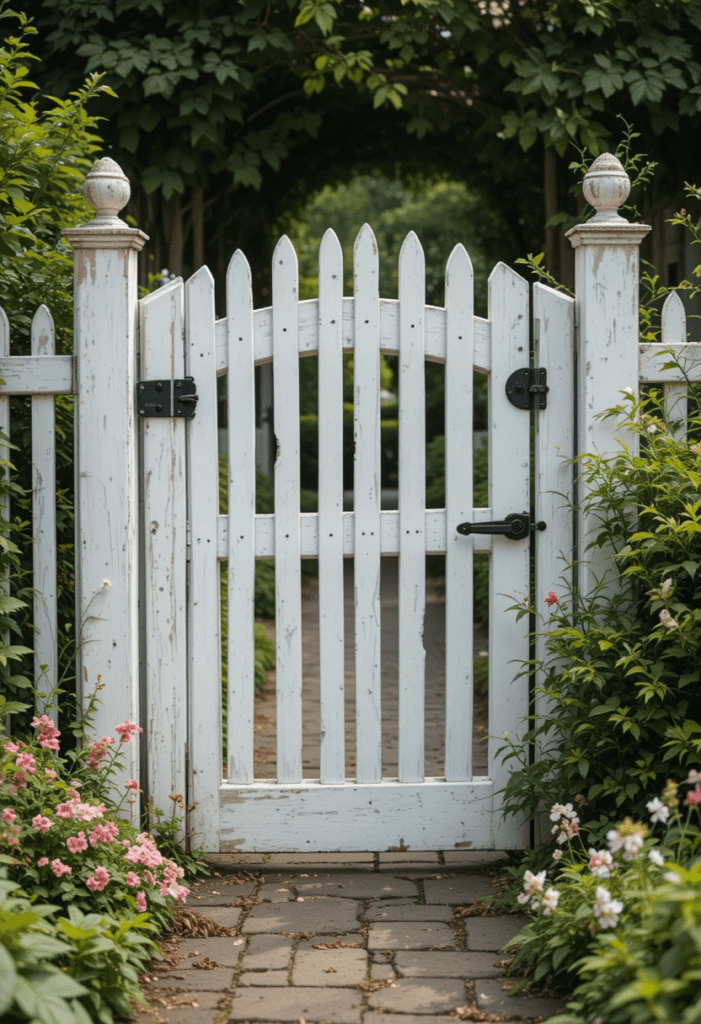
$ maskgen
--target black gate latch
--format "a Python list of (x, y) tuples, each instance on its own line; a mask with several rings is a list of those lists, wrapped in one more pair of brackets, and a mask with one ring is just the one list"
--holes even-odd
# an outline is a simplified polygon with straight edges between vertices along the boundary
[(141, 381), (137, 383), (137, 408), (139, 416), (167, 418), (172, 417), (191, 419), (195, 417), (196, 405), (199, 397), (196, 393), (196, 385), (192, 375), (178, 379), (169, 379)]
[(506, 515), (506, 519), (499, 521), (490, 521), (476, 524), (465, 522), (457, 526), (457, 532), (463, 535), (478, 534), (491, 534), (502, 535), (509, 539), (518, 540), (527, 538), (531, 531), (541, 531), (546, 529), (546, 523), (542, 521), (536, 523), (532, 522), (528, 513)]
[(505, 389), (508, 400), (516, 407), (524, 410), (545, 409), (547, 405), (547, 393), (549, 389), (547, 385), (547, 369), (539, 367), (535, 368), (524, 367), (514, 371), (507, 380)]

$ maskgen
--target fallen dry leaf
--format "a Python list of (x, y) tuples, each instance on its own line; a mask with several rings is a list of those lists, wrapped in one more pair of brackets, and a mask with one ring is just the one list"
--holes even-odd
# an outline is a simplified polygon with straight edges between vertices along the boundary
[(235, 935), (235, 929), (226, 927), (216, 922), (202, 913), (188, 906), (176, 905), (173, 909), (174, 919), (170, 929), (172, 933), (200, 938), (219, 936), (231, 936)]
[(202, 960), (192, 964), (193, 968), (207, 970), (211, 970), (225, 966), (223, 965), (207, 957)]

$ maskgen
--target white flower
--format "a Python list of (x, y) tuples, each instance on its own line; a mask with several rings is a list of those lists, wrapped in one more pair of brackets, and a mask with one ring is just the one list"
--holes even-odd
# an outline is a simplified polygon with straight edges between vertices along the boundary
[(672, 584), (672, 578), (667, 578), (663, 583), (660, 594), (662, 599), (665, 599), (670, 588)]
[(597, 887), (596, 894), (596, 901), (593, 910), (595, 915), (598, 919), (602, 929), (614, 928), (618, 923), (619, 916), (623, 909), (623, 905), (621, 901), (612, 899), (611, 895), (605, 887)]
[(677, 623), (667, 608), (665, 608), (660, 611), (659, 616), (661, 624), (665, 626), (665, 628), (670, 629), (677, 628)]
[(662, 867), (664, 864), (664, 859), (660, 852), (656, 849), (649, 850), (648, 856), (649, 860), (658, 867)]
[(543, 916), (550, 916), (557, 908), (559, 897), (559, 891), (551, 886), (545, 893), (542, 900), (543, 906)]
[(660, 822), (665, 823), (668, 819), (670, 815), (670, 810), (657, 796), (647, 803), (647, 808), (651, 815), (650, 819), (653, 824)]
[(644, 841), (643, 835), (639, 833), (635, 833), (630, 835), (626, 835), (623, 840), (624, 859), (631, 861), (635, 859), (642, 848)]
[(108, 579), (103, 579), (101, 586), (102, 588), (106, 589), (111, 587), (111, 581)]
[(633, 388), (629, 386), (623, 389), (624, 393), (628, 394), (629, 395), (634, 396), (634, 392)]
[(555, 822), (559, 821), (562, 815), (566, 815), (566, 808), (562, 805), (556, 802), (551, 808), (550, 819)]
[(536, 892), (542, 893), (546, 875), (545, 869), (544, 870), (535, 875), (529, 870), (527, 870), (524, 875), (523, 884), (524, 891), (530, 895)]
[(693, 784), (701, 782), (701, 771), (692, 769), (690, 769), (686, 780), (686, 784)]
[(589, 866), (593, 874), (597, 877), (604, 879), (610, 878), (612, 873), (614, 864), (612, 854), (606, 850), (597, 851), (591, 847), (589, 850), (590, 857)]
[(672, 871), (667, 871), (664, 876), (665, 880), (674, 883), (680, 883), (682, 880), (680, 876), (676, 873)]
[(562, 858), (563, 854), (563, 850), (555, 850), (552, 855), (553, 859), (553, 860), (558, 861)]

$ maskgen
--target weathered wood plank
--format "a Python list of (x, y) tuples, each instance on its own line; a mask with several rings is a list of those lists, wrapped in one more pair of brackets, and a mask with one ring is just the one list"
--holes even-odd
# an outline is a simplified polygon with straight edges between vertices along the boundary
[(355, 337), (354, 380), (354, 429), (355, 451), (354, 478), (355, 556), (354, 564), (355, 588), (355, 650), (357, 781), (361, 783), (379, 782), (382, 776), (381, 737), (380, 598), (380, 434), (379, 361), (380, 348), (379, 269), (377, 245), (372, 231), (367, 223), (358, 234), (354, 247)]
[[(425, 533), (426, 554), (440, 555), (446, 552), (446, 513), (444, 509), (427, 509), (425, 513), (426, 522)], [(255, 558), (273, 558), (275, 554), (274, 515), (257, 515), (255, 521)], [(316, 513), (300, 513), (300, 541), (302, 558), (319, 558), (319, 536), (318, 517)], [(395, 511), (382, 511), (380, 517), (381, 555), (399, 555), (399, 513)], [(355, 537), (354, 516), (353, 512), (344, 512), (343, 517), (343, 557), (352, 557), (355, 552)], [(228, 517), (222, 514), (218, 519), (218, 533), (217, 549), (219, 559), (226, 559), (228, 550)], [(490, 552), (492, 548), (492, 538), (488, 535), (477, 535), (472, 538), (473, 551)], [(494, 518), (491, 509), (475, 509), (472, 522), (487, 522)]]
[(424, 775), (425, 688), (425, 651), (423, 641), (426, 596), (425, 587), (425, 355), (424, 332), (425, 290), (425, 259), (418, 238), (412, 230), (406, 237), (399, 255), (400, 348), (399, 359), (399, 510), (400, 532), (398, 625), (399, 629), (399, 781), (406, 783), (421, 782)]
[(323, 237), (319, 252), (318, 468), (319, 622), (320, 665), (320, 710), (321, 726), (320, 769), (321, 781), (326, 784), (342, 782), (345, 778), (344, 636), (343, 521), (343, 366), (342, 343), (343, 258), (339, 240), (329, 229)]
[(29, 356), (15, 356), (0, 357), (0, 378), (4, 383), (0, 385), (0, 395), (30, 395), (39, 394), (47, 395), (66, 394), (74, 394), (74, 357), (69, 355), (56, 355), (38, 356), (33, 354)]
[[(492, 368), (489, 397), (489, 472), (490, 504), (497, 519), (530, 509), (530, 429), (528, 413), (512, 406), (506, 398), (505, 385), (511, 372), (529, 363), (529, 315), (528, 284), (505, 264), (499, 263), (489, 277), (489, 307), (492, 326)], [(513, 541), (500, 535), (493, 538), (490, 581), (489, 651), (490, 655), (488, 762), (496, 793), (506, 785), (511, 767), (503, 765), (496, 756), (496, 750), (503, 745), (505, 732), (515, 743), (523, 730), (528, 710), (528, 689), (523, 680), (513, 681), (529, 657), (528, 615), (518, 620), (509, 607), (529, 597), (529, 543)], [(496, 807), (494, 829), (497, 848), (520, 848), (527, 845), (527, 830), (520, 816), (504, 818)]]
[(221, 786), (222, 850), (239, 852), (296, 851), (362, 851), (377, 848), (379, 840), (386, 847), (407, 846), (414, 852), (468, 846), (480, 849), (495, 849), (492, 808), (495, 785), (488, 779), (452, 784), (436, 779), (428, 779), (421, 784), (401, 783), (395, 780), (385, 780), (379, 784), (321, 785), (306, 780), (302, 785), (279, 786), (273, 783), (258, 783), (251, 787)]
[[(33, 396), (31, 402), (33, 558), (34, 673), (38, 691), (47, 693), (50, 716), (54, 723), (58, 722), (57, 696), (53, 692), (58, 684), (56, 491), (55, 456), (56, 452), (54, 399), (52, 395)], [(47, 307), (42, 305), (36, 310), (31, 329), (31, 353), (39, 359), (49, 358), (55, 353), (55, 333), (53, 319)], [(43, 714), (47, 709), (47, 698), (37, 697), (36, 706), (37, 714)]]
[[(426, 361), (445, 362), (446, 335), (445, 330), (445, 311), (442, 307), (425, 306), (425, 329)], [(380, 298), (380, 339), (381, 351), (388, 355), (399, 355), (399, 321), (398, 300)], [(317, 299), (300, 301), (299, 308), (299, 351), (302, 356), (318, 354), (318, 326)], [(255, 361), (258, 365), (272, 361), (272, 317), (271, 306), (254, 311), (255, 345)], [(480, 317), (474, 317), (474, 352), (475, 368), (487, 374), (491, 370), (490, 353), (490, 322)], [(343, 298), (342, 330), (342, 351), (350, 353), (354, 350), (355, 327), (354, 298)], [(217, 371), (220, 376), (226, 373), (227, 363), (226, 340), (226, 320), (217, 320)]]
[[(701, 343), (682, 342), (668, 344), (644, 343), (639, 345), (639, 378), (641, 383), (655, 383), (680, 382), (686, 379), (695, 383), (701, 381)], [(677, 366), (665, 364), (671, 364), (675, 356), (682, 361), (683, 372)]]
[(220, 572), (217, 557), (218, 474), (216, 356), (214, 330), (214, 281), (207, 267), (203, 267), (186, 283), (186, 370), (195, 378), (199, 399), (196, 416), (188, 423), (187, 438), (188, 485), (188, 511), (190, 526), (189, 569), (189, 678), (190, 684), (189, 711), (190, 799), (198, 804), (189, 820), (195, 844), (203, 844), (207, 850), (218, 850), (219, 830), (217, 791), (222, 777), (220, 608)]
[[(0, 357), (10, 357), (10, 325), (4, 309), (0, 306)], [(0, 434), (5, 436), (9, 441), (10, 435), (10, 397), (0, 392)], [(3, 442), (0, 437), (0, 478), (7, 480), (10, 475), (9, 465), (11, 452), (8, 444)], [(9, 494), (0, 494), (0, 515), (4, 522), (9, 522), (11, 517), (11, 503)], [(9, 563), (0, 577), (0, 588), (5, 596), (10, 596)], [(6, 645), (11, 643), (10, 632), (6, 631), (3, 638)]]
[(446, 563), (446, 705), (445, 718), (446, 756), (445, 769), (447, 782), (463, 781), (472, 778), (473, 692), (473, 630), (465, 626), (473, 621), (473, 552), (477, 549), (476, 536), (462, 536), (456, 532), (460, 523), (478, 519), (473, 507), (473, 451), (471, 442), (473, 422), (474, 279), (470, 257), (462, 245), (457, 245), (451, 254), (446, 269), (446, 364), (445, 385)]
[[(147, 718), (145, 724), (149, 794), (158, 808), (170, 807), (170, 793), (187, 793), (186, 761), (187, 735), (187, 547), (186, 424), (181, 418), (142, 418), (143, 510), (144, 532), (143, 547), (145, 560), (144, 597)], [(154, 291), (139, 302), (141, 379), (175, 379), (184, 377), (184, 286), (180, 281)]]
[(273, 258), (273, 322), (274, 424), (277, 452), (274, 470), (276, 591), (277, 778), (279, 782), (300, 782), (302, 777), (302, 678), (300, 541), (299, 518), (300, 496), (298, 309), (298, 275), (296, 254), (289, 239), (284, 235), (277, 244)]
[(229, 357), (227, 384), (229, 441), (228, 446), (228, 503), (230, 527), (228, 538), (228, 662), (228, 778), (230, 782), (247, 783), (253, 780), (253, 749), (255, 670), (254, 649), (254, 589), (255, 563), (254, 540), (255, 490), (255, 384), (253, 357), (253, 308), (250, 267), (242, 252), (238, 249), (230, 262), (227, 274), (227, 298)]
[[(670, 292), (664, 301), (661, 317), (661, 340), (663, 345), (685, 346), (687, 339), (687, 320), (683, 302), (677, 292)], [(688, 409), (688, 386), (685, 380), (678, 383), (665, 383), (664, 388), (665, 405), (667, 418), (673, 425), (671, 429), (672, 436), (680, 440), (686, 436)]]
[[(534, 480), (535, 522), (546, 522), (545, 531), (535, 533), (535, 611), (537, 616), (535, 650), (536, 662), (544, 663), (547, 652), (545, 635), (550, 627), (551, 613), (559, 606), (545, 603), (551, 591), (566, 602), (571, 601), (574, 582), (571, 562), (574, 556), (574, 519), (571, 507), (574, 503), (574, 465), (569, 461), (575, 457), (573, 411), (574, 407), (574, 299), (539, 283), (533, 289), (533, 309), (535, 344), (534, 365), (547, 368), (549, 390), (546, 409), (535, 413)], [(551, 710), (539, 690), (544, 684), (543, 673), (535, 673), (534, 713), (541, 718)], [(546, 816), (538, 824), (541, 842), (550, 841), (551, 823)]]

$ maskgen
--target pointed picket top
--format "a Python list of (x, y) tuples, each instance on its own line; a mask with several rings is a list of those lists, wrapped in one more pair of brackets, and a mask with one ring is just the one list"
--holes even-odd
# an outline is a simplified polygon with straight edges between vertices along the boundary
[[(493, 269), (488, 279), (489, 313), (490, 320), (493, 315), (495, 301), (499, 303), (505, 300), (507, 293), (514, 293), (528, 296), (529, 288), (527, 281), (519, 274), (503, 262), (498, 262)], [(495, 296), (498, 291), (502, 291), (502, 295), (498, 300)], [(517, 314), (519, 320), (523, 314)]]
[(366, 258), (365, 254), (373, 254), (375, 259), (378, 260), (378, 250), (376, 238), (370, 225), (366, 222), (359, 231), (356, 237), (354, 245), (354, 255), (356, 259), (361, 258)]
[(276, 245), (273, 256), (273, 271), (277, 267), (283, 264), (288, 264), (290, 260), (292, 261), (296, 272), (298, 263), (295, 249), (290, 239), (287, 235), (281, 236)]
[(415, 232), (412, 229), (405, 238), (402, 244), (399, 255), (399, 279), (402, 280), (402, 269), (419, 273), (423, 276), (425, 272), (425, 261), (424, 252), (419, 239)]
[(237, 249), (230, 259), (227, 269), (226, 280), (227, 308), (229, 316), (234, 315), (239, 308), (246, 309), (252, 306), (252, 275), (250, 265), (245, 255), (241, 249)]
[(661, 320), (661, 339), (663, 344), (682, 344), (687, 342), (687, 320), (685, 308), (678, 292), (672, 291), (667, 296), (662, 307)]
[(155, 306), (168, 304), (172, 296), (178, 289), (182, 289), (184, 285), (182, 277), (174, 277), (168, 281), (168, 283), (159, 287), (142, 298), (140, 301), (140, 307), (149, 306)]
[(450, 287), (454, 285), (459, 288), (464, 287), (469, 282), (471, 288), (474, 276), (473, 266), (469, 253), (462, 243), (457, 243), (453, 248), (446, 264), (445, 279), (446, 299)]
[(322, 238), (319, 249), (319, 261), (321, 269), (322, 261), (329, 264), (332, 270), (336, 270), (337, 265), (340, 265), (340, 271), (342, 276), (343, 266), (343, 254), (340, 242), (335, 232), (332, 228), (328, 228), (325, 232)]
[(203, 265), (186, 281), (186, 287), (189, 291), (194, 288), (205, 288), (210, 287), (213, 291), (215, 282), (212, 273), (206, 265)]
[(10, 351), (10, 327), (8, 318), (4, 308), (0, 305), (0, 355), (9, 355)]
[(55, 343), (54, 322), (51, 313), (45, 304), (38, 306), (32, 321), (31, 332), (31, 355), (53, 354), (55, 350)]

